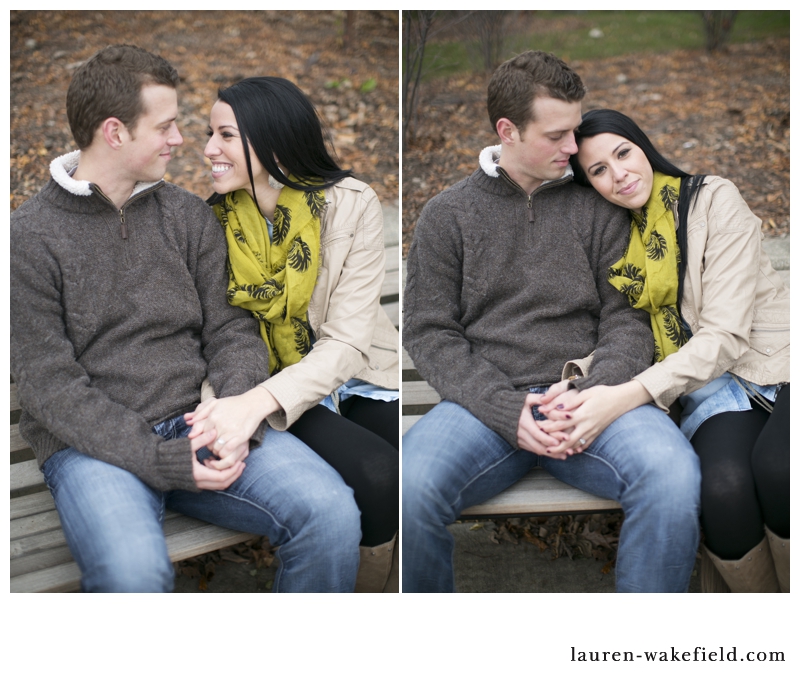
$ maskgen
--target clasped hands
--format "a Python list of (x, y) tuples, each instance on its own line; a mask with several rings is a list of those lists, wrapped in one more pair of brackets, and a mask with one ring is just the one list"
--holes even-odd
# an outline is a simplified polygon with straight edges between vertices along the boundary
[[(519, 447), (537, 454), (563, 460), (588, 448), (597, 436), (612, 422), (630, 408), (627, 398), (640, 390), (646, 392), (638, 382), (634, 381), (618, 386), (597, 385), (581, 391), (568, 388), (569, 381), (565, 380), (551, 386), (544, 395), (532, 393), (527, 396), (518, 424), (517, 437)], [(537, 405), (540, 413), (546, 416), (547, 420), (535, 421), (531, 409)]]
[[(185, 422), (193, 428), (187, 436), (191, 442), (193, 457), (193, 475), (196, 483), (200, 489), (223, 490), (230, 486), (242, 473), (245, 467), (245, 460), (249, 453), (249, 440), (266, 416), (281, 408), (270, 392), (261, 386), (256, 387), (240, 395), (221, 399), (213, 398), (200, 403), (195, 410), (184, 415)], [(199, 460), (197, 452), (205, 446), (217, 457)]]

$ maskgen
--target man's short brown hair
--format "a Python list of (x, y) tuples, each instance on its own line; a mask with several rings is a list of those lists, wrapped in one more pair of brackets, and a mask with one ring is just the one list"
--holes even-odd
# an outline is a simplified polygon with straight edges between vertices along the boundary
[(492, 126), (495, 131), (498, 120), (507, 117), (522, 132), (533, 118), (533, 101), (536, 96), (547, 96), (569, 102), (580, 102), (585, 95), (586, 89), (578, 75), (563, 61), (551, 54), (541, 51), (527, 51), (500, 65), (493, 74), (488, 87), (487, 107)]
[(67, 94), (67, 115), (73, 136), (80, 149), (86, 149), (91, 145), (96, 130), (106, 118), (115, 117), (121, 120), (132, 132), (143, 110), (141, 90), (144, 85), (165, 85), (176, 89), (179, 82), (177, 71), (163, 58), (131, 45), (113, 45), (100, 50), (77, 70), (72, 79)]

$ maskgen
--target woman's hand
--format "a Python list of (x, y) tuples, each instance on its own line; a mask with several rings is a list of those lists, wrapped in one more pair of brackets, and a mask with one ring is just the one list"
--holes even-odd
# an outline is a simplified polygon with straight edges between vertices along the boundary
[(551, 397), (550, 401), (542, 405), (538, 411), (548, 416), (552, 422), (547, 428), (552, 431), (571, 431), (567, 440), (562, 441), (557, 447), (551, 449), (552, 455), (578, 453), (588, 448), (596, 437), (615, 420), (628, 411), (652, 401), (652, 397), (638, 381), (634, 380), (618, 386), (598, 385), (579, 392), (571, 391), (552, 396), (548, 390), (546, 397)]
[(217, 437), (208, 447), (220, 460), (205, 460), (206, 466), (220, 470), (226, 469), (245, 458), (249, 453), (249, 440), (263, 420), (268, 416), (281, 408), (271, 393), (262, 386), (258, 386), (240, 395), (219, 399), (210, 399), (198, 405), (194, 412), (187, 413), (184, 417), (187, 423), (192, 429), (188, 436), (191, 439), (214, 430)]
[(549, 421), (539, 422), (533, 419), (532, 407), (540, 402), (543, 396), (535, 394), (529, 394), (526, 398), (518, 424), (517, 437), (518, 447), (525, 450), (544, 456), (554, 456), (559, 459), (565, 459), (566, 455), (560, 453), (556, 455), (552, 452), (562, 441), (568, 439), (568, 431), (559, 431), (548, 426)]

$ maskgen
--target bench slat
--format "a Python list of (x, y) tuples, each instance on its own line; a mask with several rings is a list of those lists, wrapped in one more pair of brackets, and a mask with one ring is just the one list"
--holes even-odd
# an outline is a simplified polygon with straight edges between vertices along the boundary
[(18, 424), (12, 424), (10, 427), (10, 449), (11, 453), (25, 449), (29, 446), (19, 432), (19, 428)]
[(11, 578), (10, 588), (11, 592), (19, 593), (42, 592), (71, 592), (79, 589), (80, 579), (81, 574), (77, 563), (71, 562), (57, 566), (46, 568), (27, 574)]
[(519, 481), (506, 490), (481, 504), (464, 510), (460, 517), (478, 516), (564, 513), (606, 510), (617, 510), (621, 508), (617, 501), (601, 498), (580, 490), (558, 480), (541, 468), (534, 468)]
[(403, 406), (433, 405), (440, 402), (441, 398), (437, 392), (425, 381), (408, 381), (403, 383), (402, 402)]
[(41, 484), (44, 482), (42, 474), (35, 460), (27, 461), (11, 465), (11, 492), (28, 487)]
[(17, 519), (42, 513), (55, 509), (55, 503), (48, 490), (20, 497), (12, 498), (10, 504), (11, 520), (13, 521)]

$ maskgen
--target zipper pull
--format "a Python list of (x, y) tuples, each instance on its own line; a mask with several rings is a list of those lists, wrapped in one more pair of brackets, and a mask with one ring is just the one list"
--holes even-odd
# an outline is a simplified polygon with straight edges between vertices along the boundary
[(123, 240), (127, 239), (127, 230), (125, 224), (124, 213), (122, 209), (119, 210), (121, 225), (121, 236)]
[(528, 214), (528, 219), (530, 223), (534, 223), (535, 219), (532, 204), (532, 195), (530, 195), (527, 200)]

